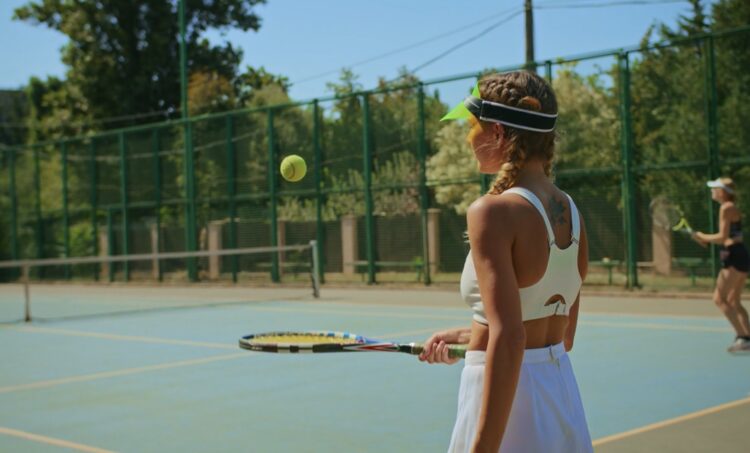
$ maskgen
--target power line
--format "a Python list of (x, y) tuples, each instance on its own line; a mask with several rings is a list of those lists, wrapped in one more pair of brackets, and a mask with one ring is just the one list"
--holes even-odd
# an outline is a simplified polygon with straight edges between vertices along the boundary
[(566, 0), (566, 3), (558, 4), (547, 3), (535, 6), (534, 9), (574, 9), (611, 7), (615, 6), (634, 5), (651, 5), (677, 3), (686, 3), (687, 0), (625, 0), (602, 3), (592, 3), (583, 1), (579, 3), (569, 3), (571, 0)]
[[(524, 9), (516, 7), (496, 13), (488, 17), (417, 42), (343, 67), (355, 67), (397, 54), (449, 36), (488, 21), (502, 15), (510, 14), (477, 34), (457, 44), (410, 70), (406, 74), (413, 74), (448, 55), (458, 49), (470, 43), (521, 14)], [(683, 3), (688, 0), (617, 0), (604, 3), (592, 3), (592, 0), (562, 0), (561, 3), (552, 2), (534, 5), (534, 9), (572, 9), (597, 8), (630, 5), (649, 5), (679, 3)], [(103, 118), (84, 122), (72, 123), (73, 127), (101, 124), (160, 116), (170, 115), (181, 111), (181, 108), (171, 108), (166, 110)], [(305, 78), (299, 81), (291, 83), (287, 86), (303, 83), (340, 71), (336, 69)], [(30, 127), (23, 123), (5, 122), (0, 122), (0, 127), (14, 129), (29, 129)], [(400, 76), (388, 83), (394, 82), (404, 77)], [(198, 85), (202, 85), (210, 81), (203, 81)]]
[[(453, 34), (465, 31), (471, 27), (487, 22), (497, 17), (518, 9), (519, 8), (511, 8), (494, 14), (482, 19), (442, 33), (391, 51), (348, 65), (342, 65), (343, 68), (352, 68), (397, 54), (435, 41), (436, 40), (446, 38)], [(304, 78), (298, 81), (290, 83), (290, 86), (299, 84), (339, 72), (341, 69), (335, 69)]]
[[(576, 8), (603, 7), (608, 7), (626, 5), (646, 5), (653, 4), (682, 3), (687, 0), (621, 0), (607, 3), (569, 3), (557, 5), (549, 4), (536, 5), (533, 9), (553, 9)], [(522, 9), (511, 14), (502, 20), (492, 25), (478, 34), (454, 46), (407, 72), (407, 74), (413, 74), (427, 66), (444, 57), (461, 47), (472, 42), (497, 27), (509, 21), (525, 11)], [(389, 83), (396, 82), (405, 76), (401, 76), (390, 81)], [(565, 0), (568, 2), (576, 0)]]
[(443, 52), (412, 69), (409, 73), (412, 74), (439, 60), (458, 49), (466, 45), (483, 36), (501, 25), (503, 25), (524, 12), (523, 10), (518, 10), (513, 13), (483, 30), (479, 33), (455, 45)]

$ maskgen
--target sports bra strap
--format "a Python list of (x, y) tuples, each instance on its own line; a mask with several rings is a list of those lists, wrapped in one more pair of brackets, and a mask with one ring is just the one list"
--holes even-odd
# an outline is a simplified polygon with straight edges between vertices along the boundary
[(580, 236), (580, 220), (577, 208), (572, 198), (566, 193), (569, 203), (570, 209), (571, 220), (572, 234), (571, 232), (573, 242), (578, 243)]
[(545, 210), (541, 202), (535, 194), (529, 190), (521, 187), (514, 187), (504, 191), (502, 194), (513, 193), (521, 196), (531, 203), (539, 212), (543, 219), (547, 230), (548, 238), (548, 243), (551, 247), (556, 241), (555, 236)]

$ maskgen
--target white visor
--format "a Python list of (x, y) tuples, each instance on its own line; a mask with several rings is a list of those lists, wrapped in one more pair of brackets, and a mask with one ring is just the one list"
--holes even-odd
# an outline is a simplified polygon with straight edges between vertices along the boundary
[(711, 188), (720, 188), (724, 190), (728, 193), (730, 194), (734, 194), (734, 190), (724, 184), (720, 179), (718, 179), (711, 181), (707, 182), (707, 186)]

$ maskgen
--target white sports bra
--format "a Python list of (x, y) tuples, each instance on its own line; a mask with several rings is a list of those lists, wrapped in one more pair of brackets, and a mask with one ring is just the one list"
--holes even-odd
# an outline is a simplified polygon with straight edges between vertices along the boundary
[[(578, 257), (580, 230), (580, 222), (578, 212), (572, 198), (566, 194), (569, 202), (572, 226), (571, 230), (572, 240), (567, 248), (561, 249), (557, 246), (552, 228), (542, 203), (534, 193), (527, 189), (516, 187), (504, 191), (502, 195), (515, 194), (523, 197), (537, 209), (545, 223), (549, 248), (549, 257), (546, 270), (541, 279), (531, 286), (519, 289), (523, 321), (547, 317), (554, 315), (567, 315), (572, 306), (576, 301), (582, 282), (578, 266)], [(473, 319), (483, 324), (488, 324), (477, 281), (476, 273), (470, 250), (466, 259), (461, 278), (460, 289), (462, 298), (473, 309)]]

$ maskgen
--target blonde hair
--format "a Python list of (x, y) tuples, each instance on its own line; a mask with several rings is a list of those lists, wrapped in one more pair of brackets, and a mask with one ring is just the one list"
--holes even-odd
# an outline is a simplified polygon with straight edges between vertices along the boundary
[[(483, 78), (479, 83), (480, 97), (485, 100), (500, 103), (508, 106), (550, 114), (557, 114), (557, 103), (555, 95), (551, 87), (544, 79), (533, 73), (525, 71), (514, 71), (514, 72), (495, 74)], [(554, 155), (555, 132), (534, 132), (503, 125), (504, 137), (507, 148), (507, 160), (502, 166), (488, 194), (500, 194), (514, 185), (519, 172), (528, 159), (541, 159), (545, 162), (544, 169), (547, 176), (551, 176), (552, 162)]]
[(719, 180), (722, 184), (729, 188), (732, 192), (731, 193), (725, 190), (723, 191), (726, 195), (731, 201), (735, 201), (738, 195), (736, 185), (732, 178), (728, 177), (720, 177)]

